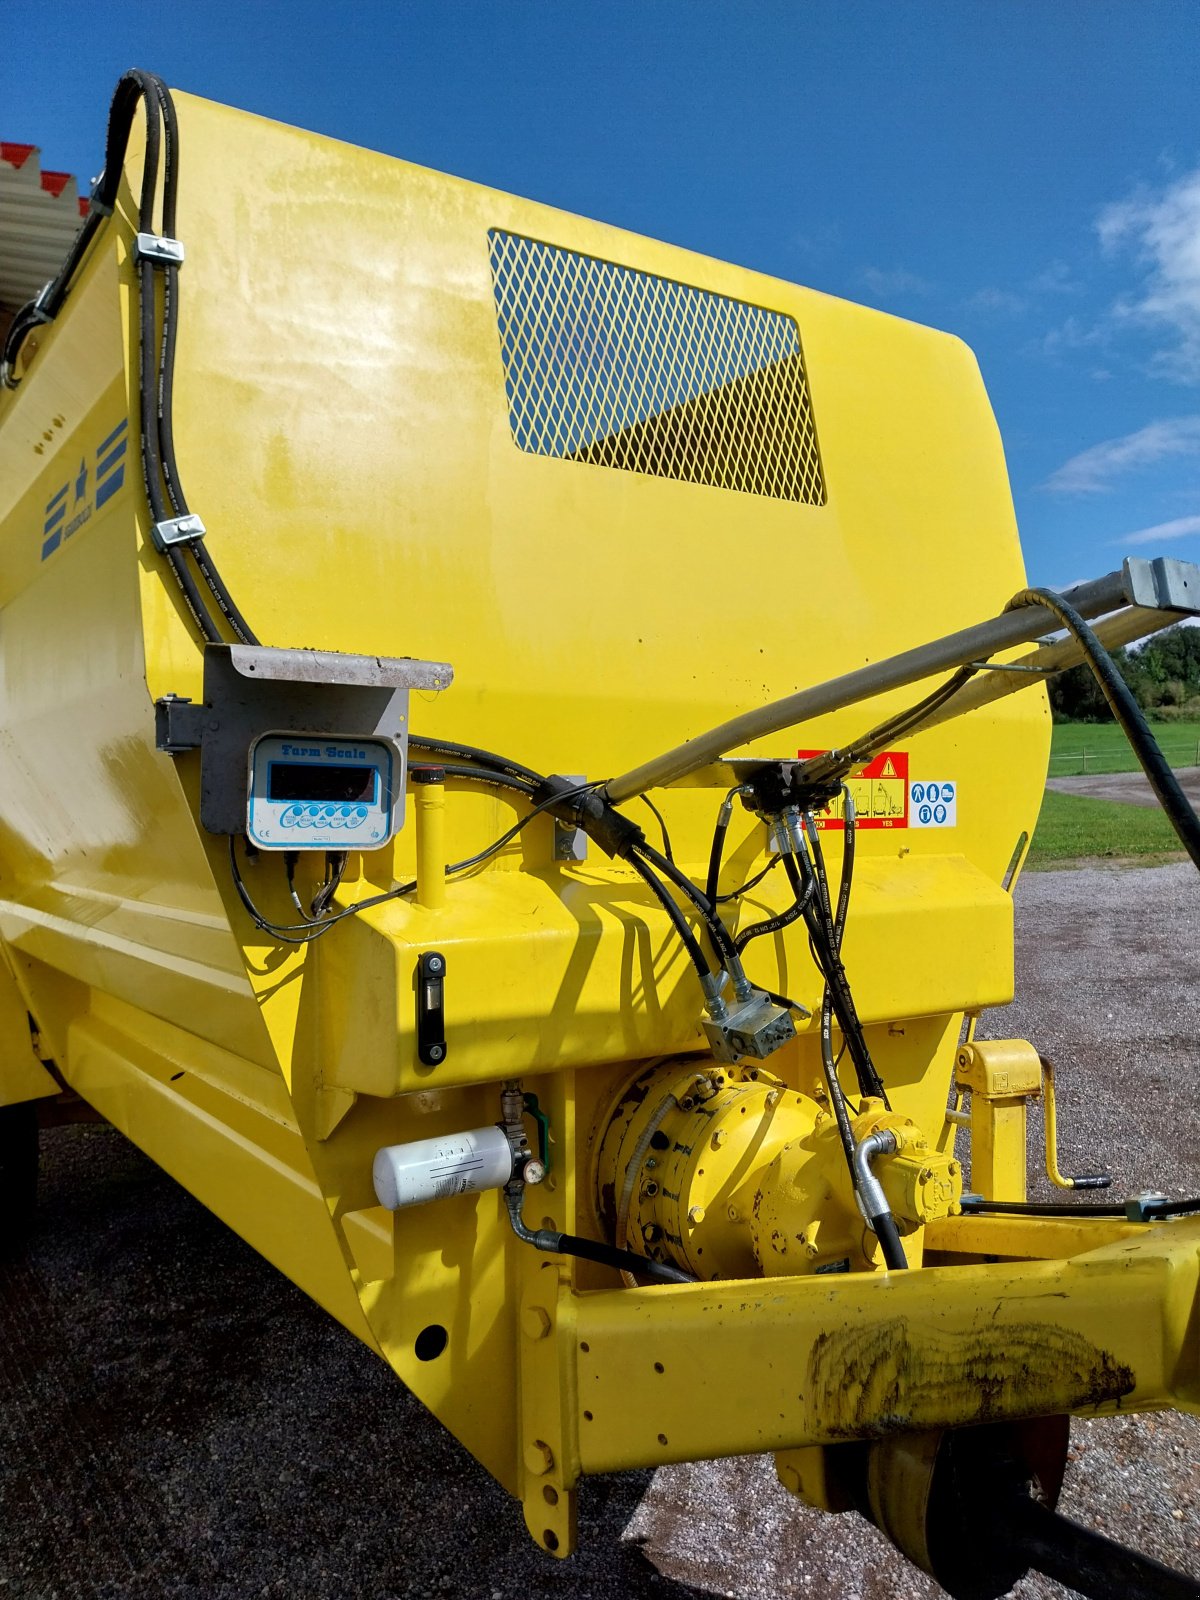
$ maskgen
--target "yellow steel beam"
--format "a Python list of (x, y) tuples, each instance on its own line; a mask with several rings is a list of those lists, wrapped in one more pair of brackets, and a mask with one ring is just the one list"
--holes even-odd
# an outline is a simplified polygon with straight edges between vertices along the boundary
[(1160, 1223), (1071, 1260), (734, 1283), (580, 1294), (576, 1306), (580, 1463), (586, 1473), (885, 1435), (888, 1431), (961, 1426), (1025, 1416), (1165, 1408), (1200, 1409), (1200, 1367), (1194, 1335), (1200, 1267), (1200, 1219)]

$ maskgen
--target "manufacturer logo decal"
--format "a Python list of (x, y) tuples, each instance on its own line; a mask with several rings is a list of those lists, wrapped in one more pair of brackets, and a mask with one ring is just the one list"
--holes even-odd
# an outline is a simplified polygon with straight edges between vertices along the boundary
[[(92, 455), (81, 459), (77, 473), (59, 488), (46, 505), (42, 539), (41, 560), (45, 560), (85, 524), (123, 485), (129, 421), (123, 418), (106, 438), (97, 445)], [(89, 496), (89, 484), (95, 486)]]

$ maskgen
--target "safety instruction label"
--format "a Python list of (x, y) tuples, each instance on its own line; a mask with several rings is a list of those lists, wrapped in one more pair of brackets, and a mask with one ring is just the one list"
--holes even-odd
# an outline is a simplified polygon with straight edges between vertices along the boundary
[(911, 827), (956, 827), (957, 783), (949, 781), (914, 781), (909, 788)]
[[(853, 800), (858, 827), (867, 829), (902, 828), (909, 826), (908, 752), (886, 752), (879, 755), (846, 781)], [(817, 816), (818, 829), (844, 829), (844, 799), (840, 796)], [(797, 756), (803, 760), (826, 752), (800, 749)]]

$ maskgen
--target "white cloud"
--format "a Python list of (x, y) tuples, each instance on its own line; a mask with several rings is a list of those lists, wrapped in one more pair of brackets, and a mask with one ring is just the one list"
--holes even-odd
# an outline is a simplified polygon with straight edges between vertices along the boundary
[(1035, 293), (1076, 293), (1080, 287), (1066, 262), (1056, 258), (1050, 262), (1043, 271), (1036, 276), (1030, 286)]
[(881, 296), (911, 294), (924, 296), (932, 292), (933, 286), (929, 281), (903, 268), (890, 269), (868, 266), (861, 271), (860, 278), (870, 291)]
[(969, 309), (1008, 315), (1020, 315), (1026, 308), (1027, 302), (1023, 296), (1010, 290), (989, 286), (981, 289), (974, 294), (967, 303)]
[(1200, 533), (1200, 515), (1175, 519), (1136, 531), (1114, 540), (1109, 541), (1109, 545), (1123, 547), (1147, 545)]
[(1051, 474), (1044, 487), (1058, 493), (1087, 494), (1107, 491), (1118, 476), (1174, 456), (1200, 455), (1200, 413), (1152, 423), (1129, 435), (1101, 442), (1071, 458)]
[(1142, 189), (1126, 200), (1107, 206), (1096, 223), (1102, 245), (1111, 252), (1131, 247), (1145, 268), (1145, 280), (1137, 296), (1118, 303), (1113, 312), (1118, 319), (1135, 320), (1170, 331), (1172, 343), (1158, 352), (1156, 364), (1164, 375), (1189, 383), (1200, 383), (1200, 167), (1159, 190)]

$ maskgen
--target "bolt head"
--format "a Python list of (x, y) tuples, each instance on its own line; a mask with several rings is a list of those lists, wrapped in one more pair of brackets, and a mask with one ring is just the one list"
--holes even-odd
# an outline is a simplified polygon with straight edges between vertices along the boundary
[(704, 1219), (706, 1209), (702, 1206), (697, 1205), (690, 1208), (688, 1214), (688, 1220), (693, 1225), (699, 1225)]
[(728, 1134), (725, 1129), (719, 1128), (712, 1133), (710, 1140), (710, 1146), (714, 1151), (719, 1149), (727, 1142)]
[(528, 1185), (534, 1185), (542, 1183), (546, 1176), (546, 1168), (544, 1163), (537, 1158), (532, 1158), (525, 1163), (523, 1171), (524, 1182)]
[(534, 1341), (541, 1340), (550, 1334), (552, 1325), (549, 1313), (543, 1306), (533, 1305), (525, 1308), (521, 1317), (522, 1329), (526, 1336)]
[(740, 1219), (740, 1213), (737, 1207), (731, 1204), (728, 1208), (728, 1217), (731, 1222), (738, 1222)]

